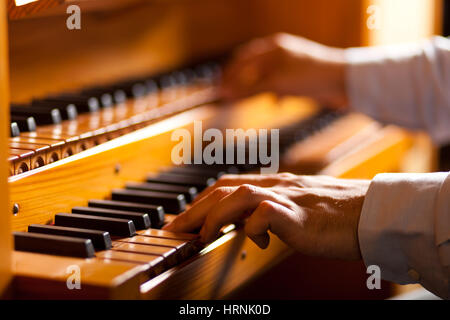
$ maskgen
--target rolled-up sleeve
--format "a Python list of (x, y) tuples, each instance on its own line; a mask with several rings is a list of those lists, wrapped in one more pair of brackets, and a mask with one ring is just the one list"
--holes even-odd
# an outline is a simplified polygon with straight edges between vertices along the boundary
[(450, 174), (446, 172), (438, 173), (414, 174), (395, 173), (391, 174), (379, 174), (372, 181), (365, 199), (359, 224), (358, 233), (362, 256), (366, 265), (379, 265), (383, 279), (402, 284), (419, 283), (435, 294), (446, 299), (450, 298), (449, 286), (450, 270)]
[(346, 77), (347, 94), (351, 108), (355, 110), (366, 114), (382, 122), (391, 123), (414, 129), (423, 129), (429, 132), (434, 141), (439, 144), (450, 143), (450, 39), (439, 37), (435, 37), (422, 43), (346, 49), (347, 68)]

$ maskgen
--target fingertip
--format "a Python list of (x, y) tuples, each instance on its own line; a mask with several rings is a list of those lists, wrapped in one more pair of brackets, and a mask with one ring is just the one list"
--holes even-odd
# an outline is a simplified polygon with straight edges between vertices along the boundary
[(199, 233), (200, 239), (200, 240), (202, 243), (206, 243), (205, 232), (203, 227), (202, 227)]
[(215, 241), (215, 236), (210, 232), (209, 232), (204, 228), (202, 228), (200, 232), (200, 236), (201, 242), (203, 242), (205, 244), (212, 242), (214, 239)]

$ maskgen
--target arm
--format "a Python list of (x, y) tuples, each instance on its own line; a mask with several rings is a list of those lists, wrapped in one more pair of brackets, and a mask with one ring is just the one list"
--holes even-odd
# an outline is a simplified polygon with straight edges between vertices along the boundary
[(295, 36), (284, 34), (278, 34), (273, 36), (256, 40), (240, 49), (225, 70), (222, 92), (225, 98), (234, 99), (265, 91), (273, 91), (281, 95), (304, 95), (312, 97), (324, 106), (343, 109), (348, 107), (371, 116), (379, 121), (393, 123), (411, 128), (427, 130), (437, 143), (450, 142), (450, 64), (450, 40), (439, 36), (421, 43), (373, 47), (342, 49), (329, 47)]
[(380, 266), (382, 278), (404, 284), (418, 282), (434, 293), (444, 298), (449, 298), (450, 254), (450, 179), (449, 173), (413, 174), (380, 174), (373, 181), (340, 179), (324, 176), (298, 176), (286, 173), (274, 175), (226, 175), (198, 196), (192, 207), (163, 228), (175, 232), (189, 232), (200, 228), (201, 239), (206, 243), (215, 239), (221, 227), (245, 219), (245, 232), (260, 248), (267, 248), (270, 240), (269, 231), (293, 248), (307, 255), (350, 260), (362, 258), (367, 266), (374, 264)]

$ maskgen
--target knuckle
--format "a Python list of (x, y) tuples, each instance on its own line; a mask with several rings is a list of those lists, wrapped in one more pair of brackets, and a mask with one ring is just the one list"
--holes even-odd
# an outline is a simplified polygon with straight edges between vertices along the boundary
[(252, 185), (248, 184), (242, 184), (244, 185), (240, 185), (236, 191), (239, 194), (243, 196), (249, 196), (256, 193), (256, 187)]
[(261, 202), (258, 207), (259, 207), (261, 213), (264, 214), (272, 213), (276, 208), (274, 203), (273, 202), (268, 200), (265, 200)]
[(287, 172), (282, 172), (284, 173), (279, 173), (278, 176), (279, 178), (286, 179), (292, 179), (296, 176), (294, 174)]
[(286, 33), (282, 32), (278, 32), (274, 34), (273, 33), (272, 39), (277, 43), (284, 39), (287, 35)]
[(217, 188), (212, 192), (212, 196), (216, 198), (220, 198), (227, 194), (228, 192), (228, 188), (224, 187), (219, 187)]

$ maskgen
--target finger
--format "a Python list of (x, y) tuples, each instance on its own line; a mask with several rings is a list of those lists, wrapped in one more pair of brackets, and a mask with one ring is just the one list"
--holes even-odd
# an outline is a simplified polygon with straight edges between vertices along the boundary
[(234, 66), (232, 71), (228, 72), (224, 77), (218, 92), (219, 96), (225, 101), (231, 102), (264, 92), (272, 91), (277, 85), (276, 80), (277, 78), (273, 71), (274, 69), (274, 64), (270, 62), (269, 57), (264, 57), (254, 61), (246, 65), (238, 66)]
[(244, 184), (249, 184), (261, 187), (270, 187), (274, 186), (280, 182), (280, 178), (275, 175), (246, 174), (226, 174), (219, 179), (214, 185), (208, 187), (197, 196), (193, 202), (196, 203), (219, 187), (225, 187), (238, 186)]
[[(248, 237), (258, 245), (261, 249), (265, 249), (269, 245), (270, 237), (267, 231), (271, 231), (277, 234), (283, 234), (282, 230), (289, 228), (289, 224), (285, 223), (285, 217), (289, 217), (291, 214), (291, 209), (272, 201), (266, 200), (260, 203), (256, 209), (251, 215), (247, 221), (245, 227), (245, 231)], [(280, 219), (284, 223), (279, 223)]]
[(273, 41), (267, 38), (258, 38), (260, 39), (255, 39), (246, 44), (241, 46), (235, 50), (230, 61), (228, 63), (225, 69), (225, 73), (230, 74), (239, 71), (241, 67), (255, 61), (255, 60), (271, 51), (275, 48)]
[(179, 215), (170, 223), (163, 227), (163, 231), (164, 230), (175, 232), (190, 232), (199, 228), (203, 223), (205, 219), (206, 215), (217, 202), (224, 197), (233, 192), (237, 188), (229, 187), (222, 187), (214, 190), (209, 196), (205, 197), (201, 200), (194, 204), (187, 210)]
[(212, 208), (210, 213), (206, 217), (204, 224), (200, 233), (202, 241), (206, 243), (212, 241), (217, 235), (221, 227), (241, 219), (249, 212), (253, 212), (262, 201), (267, 200), (290, 206), (289, 201), (284, 199), (267, 189), (262, 188), (250, 185), (242, 185), (229, 195), (223, 198)]
[(226, 99), (232, 100), (261, 92), (270, 89), (273, 85), (271, 80), (273, 75), (273, 71), (277, 62), (277, 47), (272, 47), (253, 54), (249, 54), (245, 59), (240, 58), (234, 60), (225, 68), (220, 89), (220, 95)]

